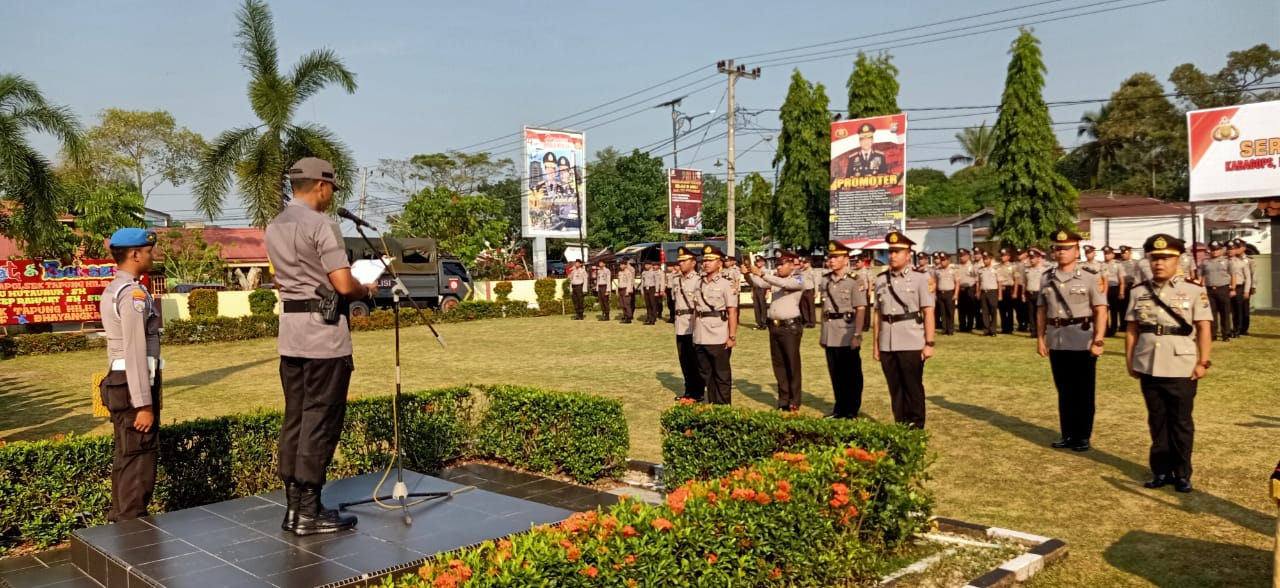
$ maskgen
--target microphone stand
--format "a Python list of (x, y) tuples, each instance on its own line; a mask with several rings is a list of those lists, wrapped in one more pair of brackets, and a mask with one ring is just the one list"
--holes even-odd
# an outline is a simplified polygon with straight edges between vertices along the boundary
[[(396, 470), (397, 480), (390, 496), (378, 496), (378, 492), (381, 488), (386, 476), (380, 481), (371, 498), (338, 504), (338, 510), (345, 510), (349, 507), (373, 503), (384, 508), (396, 508), (383, 503), (384, 500), (398, 501), (406, 527), (412, 524), (412, 518), (408, 510), (408, 498), (418, 498), (414, 505), (430, 500), (449, 497), (456, 493), (471, 488), (467, 487), (451, 492), (420, 492), (410, 493), (404, 481), (403, 457), (404, 451), (401, 445), (401, 438), (397, 408), (402, 386), (401, 378), (400, 327), (400, 297), (410, 295), (399, 275), (391, 268), (386, 259), (389, 255), (389, 250), (378, 256), (384, 267), (384, 271), (391, 273), (393, 277), (392, 288), (395, 342), (395, 386), (392, 400), (394, 440), (395, 453), (393, 457), (393, 465)], [(379, 251), (357, 223), (356, 230), (376, 255)], [(441, 345), (445, 347), (445, 343), (428, 320), (427, 325)], [(415, 301), (409, 297), (410, 302), (419, 310)]]

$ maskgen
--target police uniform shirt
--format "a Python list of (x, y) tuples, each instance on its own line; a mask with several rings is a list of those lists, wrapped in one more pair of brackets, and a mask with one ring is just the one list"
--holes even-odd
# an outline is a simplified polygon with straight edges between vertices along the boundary
[(860, 149), (847, 159), (846, 170), (846, 175), (850, 177), (855, 177), (887, 174), (887, 167), (885, 159), (882, 153), (873, 150), (864, 154)]
[(642, 288), (647, 289), (652, 289), (657, 287), (656, 270), (650, 269), (642, 270), (641, 279)]
[(723, 268), (721, 272), (722, 277), (728, 281), (731, 285), (740, 289), (741, 285), (742, 275), (739, 269), (736, 266), (731, 268)]
[[(874, 280), (874, 290), (876, 298), (876, 309), (881, 316), (890, 315), (900, 315), (913, 312), (921, 312), (921, 318), (900, 320), (890, 323), (878, 317), (874, 320), (880, 321), (878, 344), (879, 350), (885, 352), (919, 350), (925, 346), (925, 328), (923, 322), (923, 309), (935, 306), (935, 297), (931, 280), (929, 275), (907, 267), (901, 274), (887, 269)], [(890, 290), (891, 283), (897, 299)], [(905, 305), (899, 303), (899, 297)]]
[(696, 272), (692, 271), (685, 275), (676, 273), (671, 287), (675, 304), (675, 334), (680, 335), (692, 335), (694, 331), (693, 327), (695, 318), (692, 312), (682, 312), (697, 310), (695, 301), (699, 295), (701, 279)]
[(1118, 287), (1122, 281), (1125, 281), (1126, 276), (1123, 263), (1114, 259), (1103, 263), (1103, 270), (1101, 273), (1106, 280), (1108, 285), (1112, 287)]
[(767, 312), (767, 318), (774, 320), (787, 320), (800, 318), (800, 302), (803, 291), (807, 289), (804, 282), (803, 272), (796, 271), (786, 277), (766, 274), (762, 277), (750, 274), (749, 279), (754, 286), (761, 288), (771, 288), (771, 303)]
[(1248, 262), (1241, 257), (1229, 257), (1229, 266), (1232, 279), (1233, 277), (1237, 286), (1243, 286), (1245, 291), (1249, 291), (1251, 284), (1249, 278)]
[(975, 270), (975, 264), (971, 261), (955, 265), (958, 269), (959, 283), (962, 288), (971, 288), (976, 282), (977, 278)]
[(137, 277), (124, 270), (117, 270), (114, 278), (103, 291), (99, 305), (99, 309), (107, 342), (107, 354), (113, 370), (118, 371), (118, 362), (123, 361), (127, 378), (131, 405), (135, 408), (152, 405), (151, 392), (154, 374), (151, 370), (158, 368), (160, 356), (160, 331), (162, 323), (151, 296), (144, 286), (137, 282)]
[(725, 344), (728, 339), (728, 322), (727, 309), (738, 307), (738, 293), (731, 284), (717, 273), (710, 281), (701, 277), (698, 292), (692, 298), (697, 312), (724, 312), (723, 316), (700, 316), (695, 320), (693, 335), (695, 344), (706, 345)]
[[(850, 347), (855, 336), (860, 330), (861, 325), (855, 323), (857, 308), (868, 306), (865, 283), (857, 273), (837, 277), (832, 271), (823, 277), (819, 289), (822, 293), (823, 301), (823, 318), (820, 336), (821, 345), (829, 347)], [(833, 318), (834, 313), (842, 316)]]
[(805, 290), (817, 291), (816, 290), (819, 279), (819, 275), (817, 269), (812, 268), (801, 271), (801, 276)]
[[(350, 266), (338, 224), (328, 215), (315, 209), (303, 199), (293, 199), (268, 225), (265, 232), (266, 247), (273, 266), (281, 300), (313, 300), (317, 298), (316, 286), (332, 287), (327, 274)], [(337, 324), (325, 324), (318, 313), (281, 313), (279, 320), (278, 352), (281, 356), (321, 359), (352, 356), (352, 344), (346, 316), (341, 316)]]
[(936, 284), (936, 290), (949, 296), (955, 290), (960, 272), (954, 265), (946, 268), (934, 268), (933, 274)]
[(1104, 274), (1104, 263), (1097, 260), (1087, 260), (1079, 262), (1079, 265), (1084, 268), (1099, 274)]
[(600, 268), (597, 270), (596, 283), (597, 288), (601, 286), (608, 287), (611, 285), (612, 274), (610, 270), (606, 268)]
[(576, 285), (585, 286), (588, 280), (588, 273), (586, 269), (581, 267), (576, 267), (571, 270), (570, 277), (571, 285)]
[(1135, 265), (1137, 273), (1136, 281), (1141, 282), (1153, 279), (1153, 274), (1150, 265), (1150, 260), (1145, 257), (1136, 262)]
[(1124, 270), (1124, 278), (1127, 284), (1132, 284), (1136, 282), (1138, 270), (1137, 265), (1137, 260), (1131, 259), (1127, 260), (1120, 260), (1119, 262), (1122, 266)]
[[(1015, 268), (1013, 262), (1001, 262), (992, 266), (996, 268), (1001, 288), (1015, 285)], [(987, 289), (984, 285), (983, 289)]]
[(984, 265), (978, 268), (976, 272), (976, 280), (981, 291), (986, 291), (997, 290), (1006, 283), (1002, 283), (998, 269), (995, 265), (989, 266)]
[[(1107, 306), (1104, 283), (1105, 278), (1078, 267), (1075, 272), (1067, 273), (1057, 270), (1046, 272), (1036, 305), (1046, 307), (1046, 344), (1049, 349), (1057, 350), (1086, 351), (1090, 349), (1094, 333), (1092, 323), (1094, 306)], [(1089, 319), (1087, 323), (1055, 326), (1051, 322), (1056, 319), (1073, 319)], [(1063, 306), (1062, 298), (1067, 301)]]
[(1194, 269), (1194, 263), (1191, 256), (1185, 253), (1179, 256), (1179, 275), (1190, 276)]
[(1024, 276), (1023, 281), (1025, 290), (1029, 292), (1037, 292), (1042, 289), (1044, 276), (1046, 272), (1046, 267), (1042, 264), (1036, 265), (1027, 265), (1024, 271)]
[(630, 265), (625, 265), (618, 271), (618, 290), (623, 295), (631, 293), (635, 287), (635, 273)]
[(1200, 270), (1200, 276), (1206, 287), (1216, 287), (1229, 286), (1231, 279), (1231, 269), (1230, 264), (1225, 255), (1217, 257), (1209, 258), (1202, 263)]
[[(1213, 321), (1208, 297), (1205, 288), (1183, 278), (1175, 276), (1162, 287), (1149, 282), (1135, 285), (1125, 319), (1135, 322), (1140, 326), (1159, 326), (1172, 329), (1182, 328), (1177, 320), (1155, 302), (1154, 297), (1158, 297), (1182, 317), (1193, 328), (1189, 335), (1147, 333), (1139, 332), (1132, 353), (1133, 371), (1157, 377), (1189, 378), (1198, 360), (1195, 326), (1196, 321)], [(1149, 288), (1148, 283), (1155, 287), (1155, 292)]]

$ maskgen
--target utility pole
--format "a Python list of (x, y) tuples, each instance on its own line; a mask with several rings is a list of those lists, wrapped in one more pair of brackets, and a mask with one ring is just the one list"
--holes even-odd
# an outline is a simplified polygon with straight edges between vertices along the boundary
[(676, 107), (681, 104), (686, 95), (680, 97), (667, 101), (655, 106), (655, 108), (670, 107), (671, 111), (673, 146), (673, 163), (672, 168), (678, 168), (678, 153), (677, 138), (679, 114)]
[(361, 168), (361, 186), (359, 200), (359, 211), (358, 215), (360, 218), (364, 218), (367, 192), (366, 192), (368, 176), (370, 171), (368, 167)]
[(744, 65), (735, 65), (734, 60), (730, 60), (717, 62), (717, 71), (728, 75), (728, 84), (727, 97), (728, 111), (727, 115), (728, 123), (727, 191), (727, 215), (726, 222), (727, 232), (726, 239), (727, 255), (734, 256), (736, 247), (735, 234), (735, 197), (734, 193), (735, 171), (735, 122), (736, 118), (735, 101), (735, 84), (738, 78), (756, 79), (760, 76), (761, 68), (754, 68), (748, 71)]

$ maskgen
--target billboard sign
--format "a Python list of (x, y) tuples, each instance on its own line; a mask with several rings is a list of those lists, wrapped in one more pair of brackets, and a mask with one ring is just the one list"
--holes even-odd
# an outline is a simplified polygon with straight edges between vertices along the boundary
[(1190, 201), (1204, 201), (1245, 198), (1260, 198), (1280, 195), (1280, 100), (1187, 112), (1189, 148)]
[(525, 164), (523, 168), (522, 233), (524, 237), (581, 238), (585, 233), (585, 162), (584, 133), (576, 132), (524, 128), (523, 135)]
[(116, 264), (111, 260), (83, 260), (78, 263), (64, 264), (57, 260), (0, 260), (0, 325), (14, 325), (61, 322), (87, 322), (100, 320), (99, 303), (103, 289), (115, 278)]
[(830, 194), (830, 238), (839, 240), (881, 238), (891, 229), (904, 230), (906, 214), (905, 183), (906, 114), (891, 115), (833, 122), (831, 127)]
[(685, 234), (698, 233), (702, 231), (702, 174), (701, 170), (677, 169), (669, 169), (668, 174), (669, 202), (668, 229), (670, 233)]

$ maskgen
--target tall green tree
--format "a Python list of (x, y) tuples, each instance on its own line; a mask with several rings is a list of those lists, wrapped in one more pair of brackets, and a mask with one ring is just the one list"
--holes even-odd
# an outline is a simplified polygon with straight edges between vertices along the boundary
[(1088, 183), (1082, 187), (1080, 183), (1072, 182), (1078, 187), (1096, 188), (1101, 185), (1104, 176), (1115, 160), (1118, 145), (1111, 138), (1100, 131), (1110, 115), (1110, 104), (1104, 104), (1097, 110), (1083, 113), (1077, 131), (1077, 137), (1084, 137), (1089, 140), (1073, 151), (1074, 159), (1079, 160), (1079, 165), (1088, 176)]
[(829, 193), (830, 129), (829, 101), (822, 84), (815, 85), (806, 80), (797, 69), (793, 74), (788, 92), (780, 113), (782, 128), (778, 138), (778, 148), (772, 163), (776, 167), (780, 166), (774, 203), (780, 212), (780, 218), (769, 228), (769, 235), (786, 246), (809, 248), (828, 241), (830, 200)]
[(205, 146), (203, 139), (199, 134), (177, 125), (172, 115), (165, 111), (134, 111), (112, 108), (101, 112), (99, 124), (88, 131), (86, 135), (90, 149), (83, 165), (95, 180), (101, 182), (127, 182), (133, 185), (141, 195), (144, 205), (153, 191), (165, 182), (178, 187), (194, 176), (196, 165)]
[(962, 152), (950, 157), (950, 163), (954, 164), (961, 163), (974, 167), (984, 167), (989, 163), (992, 152), (996, 144), (995, 129), (987, 127), (984, 122), (978, 126), (966, 128), (954, 136), (960, 144)]
[(1064, 227), (1073, 227), (1078, 198), (1076, 190), (1054, 167), (1060, 149), (1051, 125), (1051, 119), (1042, 93), (1046, 71), (1038, 41), (1029, 30), (1023, 28), (1010, 49), (1011, 56), (995, 131), (997, 143), (992, 152), (991, 163), (997, 172), (997, 185), (1001, 195), (994, 218), (993, 231), (1001, 241), (1018, 248), (1041, 242), (1051, 233)]
[(900, 70), (891, 63), (892, 58), (889, 53), (883, 52), (873, 57), (868, 57), (864, 52), (859, 51), (852, 71), (846, 83), (848, 94), (848, 114), (850, 118), (860, 118), (893, 114), (901, 112), (897, 104), (897, 98), (900, 87), (896, 77)]
[(313, 156), (328, 160), (335, 167), (338, 190), (334, 200), (340, 203), (347, 197), (353, 178), (355, 165), (347, 147), (328, 129), (315, 123), (295, 123), (293, 119), (299, 106), (322, 89), (335, 84), (350, 94), (357, 89), (355, 77), (331, 49), (319, 49), (306, 54), (286, 73), (281, 73), (271, 12), (263, 0), (246, 0), (237, 15), (240, 61), (250, 75), (248, 90), (250, 105), (260, 123), (223, 132), (203, 151), (196, 176), (196, 207), (211, 220), (222, 213), (225, 197), (235, 179), (236, 186), (245, 204), (248, 218), (254, 226), (263, 227), (281, 210), (285, 195), (287, 166), (304, 157)]
[(1142, 194), (1165, 199), (1185, 199), (1187, 195), (1187, 138), (1184, 117), (1166, 96), (1164, 88), (1152, 74), (1141, 72), (1128, 77), (1112, 95), (1106, 118), (1098, 127), (1099, 141), (1114, 147), (1114, 157), (1104, 169), (1103, 185), (1120, 192)]
[(118, 183), (88, 188), (77, 186), (68, 186), (73, 196), (69, 210), (75, 217), (75, 233), (68, 232), (67, 237), (70, 241), (69, 249), (83, 247), (86, 257), (105, 258), (109, 252), (103, 244), (113, 232), (123, 227), (142, 227), (145, 210), (142, 196), (130, 185)]
[(1280, 74), (1280, 50), (1271, 49), (1268, 44), (1259, 44), (1245, 50), (1230, 52), (1225, 66), (1216, 73), (1205, 73), (1190, 62), (1179, 65), (1171, 73), (1169, 79), (1173, 84), (1185, 108), (1189, 110), (1209, 108), (1280, 99), (1280, 90), (1271, 89), (1259, 90), (1258, 86), (1273, 82)]
[[(912, 218), (963, 216), (972, 214), (984, 208), (993, 206), (998, 199), (998, 189), (996, 185), (997, 171), (989, 166), (984, 167), (970, 167), (959, 170), (944, 182), (926, 183), (917, 182), (913, 179), (908, 185), (907, 200), (907, 215)], [(908, 177), (913, 178), (914, 171), (908, 171)]]
[(59, 141), (63, 150), (72, 161), (79, 161), (87, 150), (81, 126), (67, 107), (54, 105), (47, 101), (35, 83), (17, 75), (0, 74), (0, 197), (15, 204), (8, 214), (0, 214), (0, 233), (20, 243), (28, 255), (57, 255), (68, 253), (57, 249), (64, 242), (66, 228), (57, 221), (58, 215), (65, 208), (67, 196), (51, 162), (28, 142), (28, 133), (42, 133), (51, 135)]
[(469, 266), (474, 267), (475, 259), (483, 250), (505, 246), (509, 221), (504, 217), (503, 202), (483, 194), (461, 195), (444, 185), (425, 188), (406, 203), (401, 213), (387, 217), (391, 224), (390, 237), (435, 237), (441, 250), (459, 257)]
[(617, 151), (610, 148), (597, 153), (597, 161), (587, 166), (587, 186), (588, 240), (594, 247), (608, 247), (615, 250), (639, 242), (660, 241), (671, 235), (667, 231), (667, 177), (661, 158), (636, 150), (627, 155), (619, 155)]

